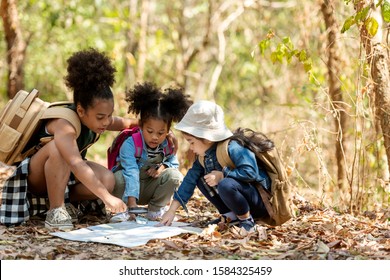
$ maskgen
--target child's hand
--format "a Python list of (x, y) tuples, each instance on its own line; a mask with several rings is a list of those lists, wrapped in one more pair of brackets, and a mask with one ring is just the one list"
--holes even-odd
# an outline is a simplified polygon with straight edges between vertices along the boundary
[(154, 167), (149, 168), (146, 172), (150, 177), (155, 178), (159, 177), (163, 170), (165, 170), (165, 166), (162, 164), (158, 164)]
[(223, 173), (224, 172), (214, 170), (214, 171), (205, 175), (204, 178), (207, 184), (212, 187), (217, 186), (219, 182), (220, 181), (224, 178)]
[(173, 219), (174, 221), (175, 216), (175, 212), (173, 212), (173, 213), (169, 211), (167, 212), (162, 216), (161, 220), (158, 224), (154, 225), (158, 227), (163, 226), (171, 226)]
[(111, 213), (116, 214), (114, 213), (125, 212), (127, 209), (127, 205), (120, 199), (114, 196), (110, 196), (107, 200), (103, 201), (106, 207)]

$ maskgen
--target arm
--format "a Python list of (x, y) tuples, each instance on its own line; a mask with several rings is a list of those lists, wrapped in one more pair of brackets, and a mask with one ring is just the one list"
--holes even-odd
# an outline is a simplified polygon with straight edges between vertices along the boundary
[(180, 204), (177, 200), (173, 200), (168, 211), (163, 215), (161, 220), (160, 223), (156, 224), (156, 226), (169, 226), (173, 223), (172, 222), (174, 219), (176, 211), (181, 205)]
[[(131, 202), (134, 203), (136, 199), (139, 199), (140, 185), (139, 174), (139, 170), (136, 158), (135, 157), (135, 145), (132, 137), (128, 137), (123, 143), (120, 149), (119, 158), (120, 156), (120, 163), (123, 169), (122, 170), (125, 182), (125, 190), (123, 195), (123, 199), (127, 202), (130, 196), (136, 198)], [(136, 205), (130, 205), (131, 207)]]
[(107, 127), (107, 130), (114, 131), (120, 131), (126, 128), (130, 128), (138, 125), (138, 119), (134, 119), (118, 117), (113, 117), (112, 120), (111, 124)]
[(174, 192), (174, 194), (173, 198), (178, 201), (179, 201), (182, 206), (184, 207), (192, 196), (197, 185), (199, 178), (204, 175), (204, 170), (202, 166), (200, 164), (198, 160), (196, 160), (193, 165), (188, 171), (183, 180), (177, 191)]
[(231, 169), (228, 167), (223, 168), (224, 177), (230, 177), (242, 181), (248, 182), (257, 180), (259, 175), (258, 172), (258, 167), (254, 153), (248, 149), (243, 147), (236, 142), (232, 140), (229, 145), (228, 150), (230, 156), (236, 167), (237, 168)]
[[(147, 170), (147, 174), (152, 177), (155, 178), (159, 177), (163, 171), (167, 168), (174, 168), (178, 169), (179, 167), (179, 162), (175, 154), (171, 154), (165, 157), (164, 158), (162, 163), (157, 169), (149, 168), (151, 169)], [(164, 144), (167, 145), (168, 145), (168, 140), (165, 140)]]
[(174, 218), (176, 210), (181, 206), (186, 209), (185, 205), (193, 194), (198, 180), (199, 180), (200, 176), (203, 176), (204, 170), (200, 164), (198, 160), (196, 160), (191, 168), (187, 173), (183, 180), (182, 184), (179, 186), (178, 191), (175, 191), (173, 200), (169, 209), (163, 216), (161, 222), (155, 226), (162, 226), (166, 225), (167, 226), (171, 225)]
[(75, 176), (89, 191), (102, 200), (105, 205), (113, 212), (121, 212), (126, 210), (126, 205), (120, 200), (110, 194), (106, 187), (96, 176), (92, 169), (82, 158), (76, 142), (76, 133), (74, 128), (67, 120), (61, 119), (56, 119), (49, 122), (47, 126), (48, 132), (54, 135), (54, 142), (59, 152), (64, 160), (68, 165), (71, 171)]

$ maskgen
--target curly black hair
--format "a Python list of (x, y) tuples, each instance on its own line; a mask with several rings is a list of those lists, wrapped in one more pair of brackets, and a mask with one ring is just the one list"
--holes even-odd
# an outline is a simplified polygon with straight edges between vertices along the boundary
[(94, 99), (98, 98), (107, 99), (113, 99), (113, 94), (110, 88), (114, 84), (115, 80), (114, 74), (116, 70), (113, 66), (109, 57), (102, 52), (100, 52), (93, 48), (89, 48), (89, 49), (76, 52), (67, 60), (68, 65), (67, 70), (68, 74), (65, 78), (65, 83), (67, 87), (73, 90), (73, 99), (75, 104), (80, 104), (83, 108), (87, 108), (93, 104)]
[(188, 95), (185, 95), (182, 88), (176, 88), (172, 87), (168, 88), (163, 91), (153, 83), (149, 82), (145, 82), (136, 84), (133, 89), (126, 92), (126, 100), (129, 104), (128, 113), (140, 114), (140, 125), (150, 118), (154, 118), (162, 120), (167, 124), (169, 130), (173, 121), (177, 122), (183, 117), (192, 103)]

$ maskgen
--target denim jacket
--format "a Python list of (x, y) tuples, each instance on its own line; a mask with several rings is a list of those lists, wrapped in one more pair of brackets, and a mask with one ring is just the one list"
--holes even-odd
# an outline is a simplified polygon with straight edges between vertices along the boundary
[(192, 196), (199, 179), (206, 174), (207, 174), (214, 170), (222, 171), (225, 178), (227, 177), (235, 179), (238, 181), (247, 182), (252, 182), (256, 181), (261, 183), (265, 189), (269, 189), (271, 185), (271, 181), (265, 170), (259, 168), (257, 164), (255, 154), (235, 141), (229, 141), (228, 152), (232, 161), (237, 168), (231, 169), (227, 167), (222, 168), (218, 161), (217, 162), (216, 151), (217, 143), (206, 151), (204, 159), (204, 169), (197, 158), (191, 167), (188, 171), (177, 191), (174, 194), (174, 199), (180, 202), (183, 207)]
[[(119, 155), (122, 171), (125, 181), (125, 190), (123, 196), (123, 200), (126, 201), (129, 196), (136, 197), (134, 198), (139, 199), (140, 187), (140, 175), (139, 177), (140, 170), (146, 163), (147, 165), (148, 154), (145, 142), (143, 137), (142, 130), (141, 131), (143, 147), (140, 159), (134, 156), (136, 149), (134, 141), (132, 137), (127, 138), (123, 143), (120, 149)], [(164, 154), (164, 158), (162, 162), (167, 168), (179, 168), (179, 163), (177, 158), (174, 154), (167, 155)], [(161, 145), (164, 149), (168, 145), (168, 141), (166, 138)]]

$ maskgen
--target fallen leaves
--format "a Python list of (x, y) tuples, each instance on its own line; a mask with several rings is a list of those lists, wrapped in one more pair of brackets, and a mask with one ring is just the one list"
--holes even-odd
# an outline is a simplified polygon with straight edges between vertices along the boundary
[[(198, 193), (194, 197), (188, 205), (189, 216), (182, 209), (178, 213), (179, 221), (191, 223), (204, 229), (202, 233), (197, 235), (187, 233), (161, 240), (151, 240), (145, 245), (133, 248), (126, 248), (118, 246), (99, 243), (90, 243), (70, 241), (51, 236), (41, 220), (30, 220), (24, 225), (16, 227), (8, 227), (0, 226), (0, 259), (102, 259), (135, 259), (139, 260), (156, 259), (179, 259), (183, 260), (204, 259), (273, 259), (278, 260), (292, 259), (296, 260), (307, 259), (326, 259), (330, 260), (349, 259), (390, 259), (390, 211), (367, 212), (362, 215), (339, 214), (331, 209), (321, 209), (317, 206), (312, 205), (302, 197), (296, 198), (298, 213), (297, 217), (278, 227), (272, 227), (258, 224), (253, 232), (249, 232), (234, 226), (229, 226), (221, 224), (205, 226), (206, 222), (218, 218), (217, 210)], [(94, 216), (85, 216), (75, 228), (82, 228), (105, 221)], [(11, 168), (6, 172), (12, 172)]]

